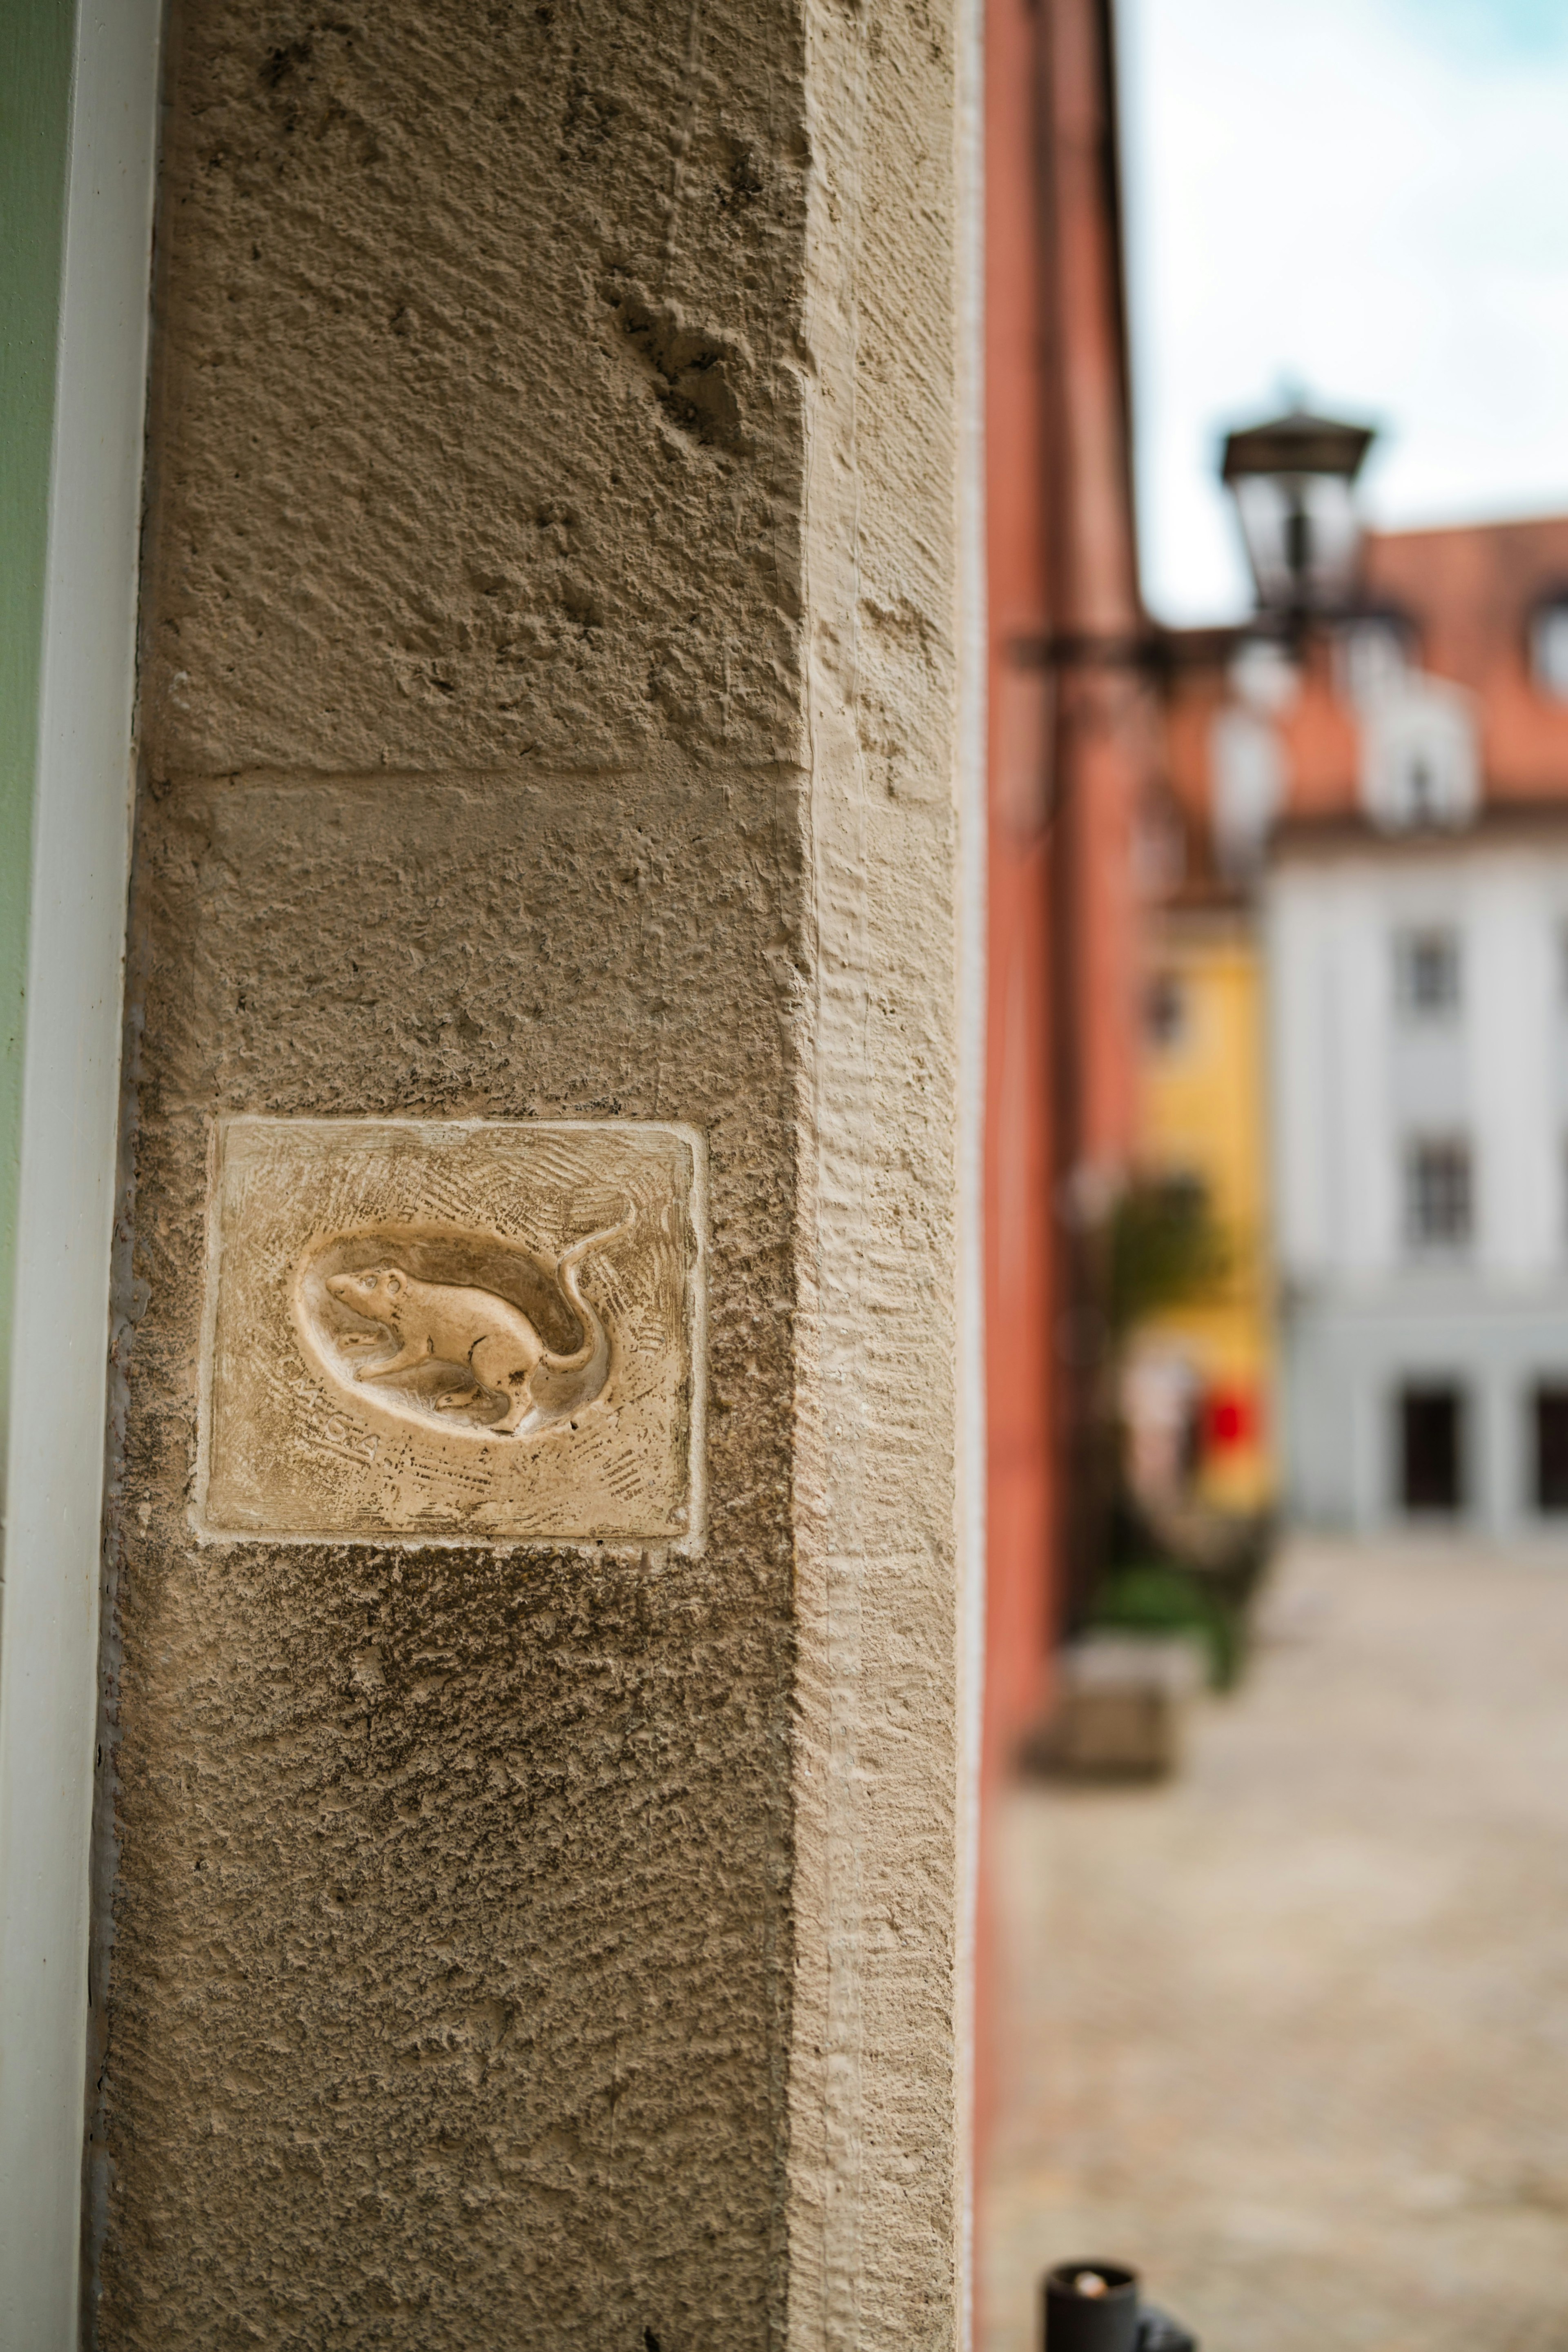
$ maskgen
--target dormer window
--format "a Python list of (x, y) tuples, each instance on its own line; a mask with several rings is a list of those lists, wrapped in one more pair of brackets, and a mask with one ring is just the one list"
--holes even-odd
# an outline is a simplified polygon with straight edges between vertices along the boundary
[(1415, 667), (1415, 632), (1402, 614), (1389, 612), (1360, 614), (1339, 632), (1335, 649), (1341, 690), (1352, 704), (1363, 710), (1375, 706), (1401, 688)]
[(1443, 812), (1443, 802), (1438, 786), (1438, 764), (1425, 747), (1417, 746), (1410, 754), (1405, 764), (1404, 789), (1409, 821), (1413, 824), (1429, 824), (1440, 821)]
[(1555, 700), (1568, 701), (1568, 592), (1562, 592), (1538, 605), (1532, 619), (1531, 632), (1531, 669), (1537, 688), (1545, 695)]
[(1463, 826), (1473, 818), (1479, 798), (1480, 774), (1475, 707), (1470, 697), (1451, 682), (1412, 671), (1362, 709), (1363, 801), (1373, 821), (1385, 829)]

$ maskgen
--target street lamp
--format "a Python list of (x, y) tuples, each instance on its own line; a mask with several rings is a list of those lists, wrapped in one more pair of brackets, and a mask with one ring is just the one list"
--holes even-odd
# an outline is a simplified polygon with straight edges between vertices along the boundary
[[(1271, 644), (1297, 658), (1310, 619), (1348, 615), (1352, 606), (1362, 531), (1352, 488), (1376, 434), (1375, 428), (1324, 418), (1298, 408), (1277, 419), (1230, 433), (1224, 443), (1221, 478), (1234, 497), (1257, 593), (1259, 617), (1236, 633), (1238, 642)], [(1142, 625), (1123, 635), (1071, 630), (1013, 640), (1015, 659), (1047, 669), (1162, 672), (1186, 659), (1205, 666), (1214, 656), (1206, 639), (1184, 651), (1181, 636)]]
[(1278, 419), (1229, 434), (1225, 442), (1221, 478), (1233, 494), (1262, 613), (1279, 616), (1293, 632), (1300, 629), (1309, 615), (1343, 610), (1353, 585), (1361, 533), (1352, 488), (1374, 436), (1374, 429), (1331, 420), (1297, 409)]

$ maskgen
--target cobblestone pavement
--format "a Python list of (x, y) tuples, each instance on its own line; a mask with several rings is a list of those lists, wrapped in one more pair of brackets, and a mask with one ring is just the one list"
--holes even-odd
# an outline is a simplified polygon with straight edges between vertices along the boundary
[(1033, 2284), (1048, 2263), (1082, 2255), (1137, 2262), (1151, 2293), (1197, 2329), (1205, 2352), (1568, 2352), (1568, 1558), (1423, 1548), (1358, 1549), (1301, 1545), (1276, 1570), (1249, 1679), (1238, 1696), (1205, 1705), (1185, 1776), (1157, 1790), (1021, 1788), (1007, 1800), (996, 1854), (1005, 2088), (979, 2212), (983, 2352), (1026, 2352), (1034, 2344)]

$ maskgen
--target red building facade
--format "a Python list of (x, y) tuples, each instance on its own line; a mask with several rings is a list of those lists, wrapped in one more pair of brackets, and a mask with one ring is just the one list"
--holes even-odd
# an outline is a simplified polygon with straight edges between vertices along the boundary
[[(1153, 752), (1153, 711), (1136, 652), (1144, 629), (1137, 586), (1131, 474), (1129, 370), (1123, 298), (1113, 23), (1107, 0), (991, 0), (986, 23), (986, 351), (990, 788), (987, 1174), (988, 1605), (984, 1786), (993, 1798), (1048, 1705), (1050, 1662), (1092, 1541), (1094, 1400), (1101, 1343), (1093, 1276), (1094, 1228), (1133, 1143), (1139, 952), (1132, 843)], [(982, 1878), (979, 2113), (984, 2136), (988, 2074), (985, 1898)]]

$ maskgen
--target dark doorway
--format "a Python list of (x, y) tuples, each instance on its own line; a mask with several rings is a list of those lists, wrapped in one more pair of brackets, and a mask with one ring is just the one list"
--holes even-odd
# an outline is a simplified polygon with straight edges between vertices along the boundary
[(1534, 1393), (1535, 1441), (1535, 1500), (1541, 1513), (1568, 1513), (1568, 1384), (1541, 1384)]
[(1457, 1513), (1464, 1507), (1464, 1397), (1458, 1387), (1446, 1382), (1405, 1386), (1400, 1396), (1401, 1497), (1405, 1510), (1414, 1513)]

